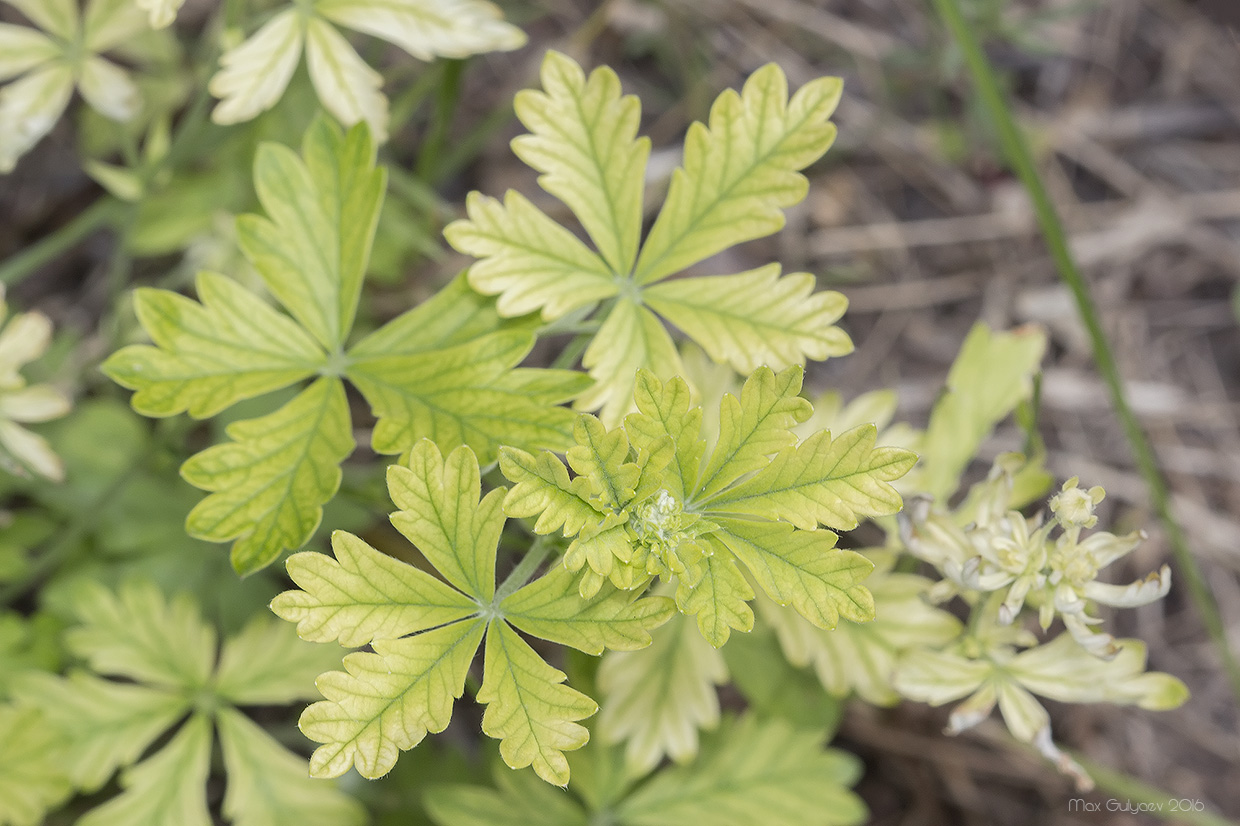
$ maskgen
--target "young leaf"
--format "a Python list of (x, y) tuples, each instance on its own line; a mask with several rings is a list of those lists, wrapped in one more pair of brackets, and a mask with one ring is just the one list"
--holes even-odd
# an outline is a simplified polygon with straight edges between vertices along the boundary
[(588, 731), (576, 722), (594, 714), (599, 706), (590, 698), (563, 684), (567, 676), (549, 665), (507, 625), (502, 623), (488, 635), (485, 655), (484, 680), (477, 699), (487, 704), (482, 723), (484, 733), (500, 740), (500, 751), (506, 763), (513, 768), (531, 766), (543, 780), (563, 787), (569, 780), (569, 766), (563, 752), (581, 747), (589, 739)]
[(365, 810), (354, 800), (338, 793), (332, 786), (312, 779), (307, 775), (304, 760), (288, 751), (249, 718), (232, 709), (223, 709), (217, 718), (224, 763), (229, 779), (222, 810), (234, 826), (359, 826), (367, 822)]
[(254, 185), (268, 218), (252, 215), (238, 219), (239, 242), (272, 293), (324, 348), (333, 352), (342, 347), (351, 328), (386, 185), (386, 171), (375, 167), (375, 147), (365, 129), (354, 129), (343, 135), (320, 119), (305, 134), (301, 156), (278, 144), (262, 144), (255, 161)]
[(751, 716), (722, 725), (703, 745), (702, 754), (694, 763), (662, 771), (622, 801), (615, 815), (624, 826), (679, 826), (690, 823), (711, 823), (720, 826), (748, 826), (757, 822), (767, 826), (798, 826), (805, 823), (820, 823), (829, 826), (849, 826), (864, 822), (868, 814), (862, 801), (847, 789), (860, 776), (860, 761), (839, 751), (821, 749), (819, 734), (795, 730), (787, 723), (775, 720), (762, 722)]
[[(391, 769), (399, 753), (448, 725), (453, 700), (463, 692), (466, 674), (485, 633), (484, 673), (478, 701), (489, 704), (483, 718), (483, 732), (501, 739), (501, 755), (514, 767), (532, 765), (543, 779), (563, 786), (569, 770), (562, 752), (585, 743), (586, 730), (575, 722), (595, 712), (595, 702), (563, 684), (564, 675), (541, 660), (513, 627), (595, 651), (606, 645), (629, 648), (646, 643), (649, 631), (671, 613), (664, 601), (633, 601), (609, 591), (587, 601), (570, 593), (562, 571), (523, 586), (496, 604), (495, 556), (503, 525), (502, 490), (493, 491), (480, 500), (480, 473), (475, 455), (463, 445), (445, 459), (435, 444), (425, 439), (414, 446), (405, 465), (389, 469), (389, 490), (399, 509), (391, 521), (458, 592), (452, 590), (398, 562), (388, 561), (356, 539), (337, 537), (335, 547), (344, 555), (336, 564), (312, 562), (313, 554), (296, 555), (290, 561), (293, 574), (312, 591), (279, 596), (271, 606), (283, 618), (304, 623), (313, 639), (340, 638), (356, 644), (369, 642), (375, 653), (354, 653), (344, 657), (345, 672), (329, 672), (318, 679), (326, 700), (308, 707), (300, 720), (303, 733), (322, 744), (310, 761), (314, 776), (338, 776), (354, 765), (366, 777), (377, 777)], [(315, 577), (339, 570), (351, 573), (334, 589)], [(463, 610), (469, 612), (458, 621), (449, 618)], [(424, 631), (431, 622), (448, 623)], [(360, 620), (361, 630), (346, 626)]]
[(320, 379), (278, 410), (264, 417), (229, 424), (226, 432), (234, 442), (213, 446), (189, 459), (182, 468), (183, 477), (198, 488), (214, 492), (192, 509), (185, 526), (192, 537), (218, 542), (234, 540), (231, 557), (234, 569), (245, 576), (272, 563), (284, 550), (298, 547), (310, 538), (322, 517), (322, 505), (334, 496), (342, 477), (338, 464), (354, 450), (348, 407), (342, 384), (336, 379)]
[(698, 752), (698, 729), (714, 727), (718, 723), (720, 711), (715, 686), (728, 680), (728, 672), (721, 655), (696, 632), (686, 617), (677, 615), (654, 632), (652, 645), (639, 651), (609, 653), (603, 659), (598, 672), (598, 681), (603, 700), (598, 723), (598, 735), (605, 742), (625, 742), (626, 763), (633, 773), (643, 773), (654, 768), (665, 755), (680, 763), (689, 762)]
[(514, 152), (541, 173), (540, 185), (571, 208), (598, 250), (597, 254), (521, 196), (510, 192), (503, 203), (471, 195), (467, 219), (450, 224), (444, 235), (457, 249), (480, 259), (470, 270), (470, 282), (478, 291), (499, 296), (498, 309), (507, 316), (541, 310), (547, 320), (614, 296), (600, 312), (606, 316), (581, 360), (596, 384), (575, 403), (580, 410), (600, 409), (604, 424), (615, 427), (631, 408), (634, 373), (642, 367), (663, 378), (682, 373), (679, 356), (658, 314), (662, 314), (718, 357), (747, 372), (765, 361), (781, 366), (848, 352), (852, 346), (846, 334), (833, 326), (847, 303), (837, 292), (810, 294), (814, 280), (804, 273), (780, 277), (776, 264), (740, 274), (655, 283), (734, 244), (774, 232), (784, 224), (781, 210), (803, 199), (808, 183), (798, 172), (827, 151), (836, 131), (827, 120), (839, 99), (840, 81), (830, 78), (809, 82), (789, 100), (786, 80), (780, 68), (770, 64), (752, 75), (741, 94), (725, 91), (712, 108), (709, 128), (694, 123), (686, 139), (684, 165), (674, 173), (666, 202), (637, 257), (648, 140), (635, 138), (641, 112), (636, 99), (622, 96), (613, 72), (601, 68), (588, 76), (566, 56), (552, 51), (543, 62), (543, 91), (525, 91), (517, 97), (516, 112), (531, 133), (514, 140)]
[(5, 704), (0, 706), (0, 826), (36, 826), (43, 821), (44, 814), (69, 796), (72, 787), (61, 762), (63, 745), (56, 731), (45, 724), (39, 709)]
[(140, 823), (156, 826), (212, 826), (212, 820), (207, 805), (205, 786), (210, 770), (211, 742), (211, 727), (209, 718), (195, 713), (169, 743), (154, 755), (124, 772), (121, 779), (122, 793), (89, 812), (77, 822), (81, 826), (129, 826)]
[(732, 629), (748, 632), (753, 626), (753, 613), (748, 603), (754, 596), (754, 592), (721, 544), (712, 536), (710, 541), (715, 552), (704, 560), (704, 572), (700, 580), (693, 587), (681, 580), (676, 592), (676, 605), (684, 613), (695, 617), (703, 637), (717, 649), (727, 642)]
[(134, 409), (146, 416), (171, 416), (186, 410), (197, 419), (212, 416), (241, 400), (274, 391), (312, 375), (327, 360), (324, 350), (297, 324), (258, 299), (251, 292), (225, 276), (203, 272), (196, 279), (199, 303), (168, 291), (145, 288), (135, 291), (136, 314), (155, 345), (130, 345), (111, 355), (103, 368), (114, 381), (136, 391), (132, 400)]
[(820, 524), (848, 531), (856, 527), (860, 518), (893, 514), (899, 511), (902, 499), (889, 483), (907, 473), (916, 461), (916, 456), (906, 450), (874, 446), (877, 433), (873, 424), (852, 429), (832, 441), (829, 431), (820, 431), (795, 447), (785, 447), (762, 471), (712, 500), (712, 509), (785, 519), (801, 529), (810, 530)]

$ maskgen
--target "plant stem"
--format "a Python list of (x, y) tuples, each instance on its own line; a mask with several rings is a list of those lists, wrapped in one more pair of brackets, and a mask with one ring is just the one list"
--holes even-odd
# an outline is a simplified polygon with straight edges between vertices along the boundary
[(539, 536), (532, 544), (526, 554), (497, 589), (491, 604), (497, 605), (505, 598), (525, 584), (532, 576), (537, 568), (549, 554), (552, 548), (552, 542), (547, 536)]
[(11, 285), (22, 281), (47, 263), (55, 259), (102, 227), (114, 224), (124, 213), (129, 205), (110, 197), (103, 197), (61, 227), (0, 264), (0, 283)]
[(1189, 596), (1197, 608), (1212, 642), (1217, 648), (1234, 694), (1240, 699), (1240, 664), (1229, 646), (1223, 621), (1214, 597), (1188, 546), (1186, 535), (1172, 511), (1169, 490), (1151, 446), (1127, 400), (1123, 381), (1101, 322), (1097, 307), (1069, 248), (1066, 233), (1056, 209), (1042, 181), (1031, 152), (989, 62), (959, 6), (959, 0), (933, 0), (937, 12), (959, 46), (981, 100), (997, 130), (1004, 153), (1030, 195), (1040, 228), (1062, 281), (1069, 287), (1089, 336), (1095, 360), (1140, 471), (1148, 487), (1153, 506), (1164, 526), (1179, 573), (1183, 576)]
[(459, 100), (461, 81), (465, 60), (446, 60), (442, 71), (441, 80), (429, 133), (426, 137), (417, 164), (417, 176), (432, 186), (442, 180), (441, 159), (450, 127)]

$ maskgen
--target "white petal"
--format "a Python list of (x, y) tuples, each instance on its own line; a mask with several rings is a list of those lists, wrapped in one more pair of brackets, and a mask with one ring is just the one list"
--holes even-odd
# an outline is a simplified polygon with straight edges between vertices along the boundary
[(946, 729), (946, 733), (954, 735), (967, 730), (979, 724), (989, 716), (993, 709), (996, 698), (994, 682), (987, 682), (965, 701), (954, 708), (949, 718), (949, 723)]
[(387, 140), (387, 98), (379, 91), (383, 82), (382, 76), (366, 64), (342, 35), (328, 23), (320, 19), (313, 19), (308, 23), (306, 52), (309, 72), (318, 96), (324, 107), (347, 127), (365, 119), (377, 143)]
[(461, 58), (485, 52), (514, 50), (524, 45), (527, 39), (521, 30), (505, 22), (499, 9), (491, 3), (480, 0), (319, 0), (316, 11), (339, 24), (386, 40), (404, 49), (416, 58), (429, 61), (436, 57)]
[(29, 27), (0, 23), (0, 80), (6, 80), (19, 75), (43, 63), (55, 58), (60, 52), (56, 44), (49, 38)]
[(59, 391), (48, 385), (38, 385), (9, 393), (0, 393), (0, 418), (26, 423), (47, 421), (66, 415), (69, 411), (71, 406), (67, 397)]
[(6, 0), (9, 4), (15, 7), (40, 28), (65, 40), (72, 41), (77, 38), (79, 19), (77, 0)]
[(43, 354), (49, 345), (52, 332), (52, 322), (39, 311), (16, 315), (0, 334), (0, 371), (6, 372), (15, 371)]
[(1009, 730), (1021, 742), (1030, 742), (1040, 730), (1049, 727), (1049, 715), (1035, 697), (1022, 687), (1011, 682), (1004, 681), (999, 685), (998, 699), (1001, 712)]
[(151, 27), (157, 29), (166, 27), (174, 21), (180, 8), (185, 0), (137, 0), (137, 6), (149, 12), (149, 20)]
[(1164, 565), (1159, 572), (1152, 573), (1140, 580), (1135, 581), (1127, 585), (1116, 585), (1089, 581), (1082, 589), (1084, 597), (1112, 607), (1135, 607), (1148, 604), (1164, 597), (1169, 593), (1171, 572), (1169, 566)]
[(91, 0), (87, 6), (84, 19), (84, 37), (86, 49), (92, 53), (97, 54), (114, 48), (140, 34), (149, 31), (147, 18), (132, 0)]
[(926, 650), (915, 650), (905, 655), (898, 664), (893, 682), (895, 689), (908, 698), (933, 705), (939, 705), (962, 697), (979, 688), (991, 671), (991, 665), (987, 662), (966, 659), (957, 655)]
[(69, 102), (73, 88), (72, 71), (65, 65), (51, 65), (35, 71), (0, 89), (0, 154), (0, 173), (8, 172), (15, 166), (17, 159), (50, 132)]
[(303, 40), (303, 25), (297, 9), (289, 9), (273, 18), (250, 38), (221, 57), (221, 68), (211, 79), (209, 87), (210, 93), (222, 100), (211, 116), (216, 123), (231, 124), (248, 120), (275, 105), (283, 94), (299, 62)]
[[(9, 464), (15, 473), (27, 469), (54, 481), (62, 481), (64, 476), (63, 465), (60, 459), (53, 451), (45, 439), (11, 422), (0, 421), (0, 464)], [(16, 459), (16, 466), (11, 462)], [(2, 455), (7, 452), (8, 458)]]
[(134, 117), (141, 108), (142, 102), (140, 92), (126, 71), (102, 58), (94, 57), (85, 62), (78, 80), (78, 88), (89, 105), (108, 118), (119, 121), (127, 121)]

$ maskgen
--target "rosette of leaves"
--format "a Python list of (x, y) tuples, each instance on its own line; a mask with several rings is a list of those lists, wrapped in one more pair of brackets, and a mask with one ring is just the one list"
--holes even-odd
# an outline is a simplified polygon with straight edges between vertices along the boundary
[[(67, 648), (85, 663), (64, 677), (41, 671), (22, 674), (15, 680), (13, 704), (0, 709), (0, 824), (34, 824), (72, 788), (89, 795), (101, 789), (118, 770), (121, 791), (78, 819), (79, 826), (210, 826), (214, 821), (207, 800), (207, 783), (212, 774), (213, 730), (218, 734), (227, 781), (221, 812), (225, 821), (240, 826), (353, 826), (366, 820), (361, 806), (333, 786), (307, 778), (303, 762), (238, 708), (282, 705), (314, 695), (314, 676), (330, 661), (330, 652), (300, 641), (285, 624), (260, 616), (219, 646), (215, 630), (203, 622), (194, 601), (184, 593), (168, 601), (153, 584), (131, 581), (114, 593), (99, 585), (80, 591), (76, 609), (80, 624), (66, 632)], [(15, 754), (36, 758), (8, 773)], [(15, 780), (22, 785), (14, 797), (6, 786)]]
[(75, 89), (92, 108), (111, 120), (128, 121), (139, 112), (143, 100), (129, 72), (101, 54), (118, 48), (147, 27), (144, 18), (130, 0), (90, 0), (83, 11), (77, 0), (4, 0), (28, 18), (38, 29), (0, 22), (0, 81), (17, 78), (0, 90), (0, 174), (11, 171), (19, 157), (40, 141), (55, 125), (67, 107)]
[(232, 564), (243, 575), (269, 565), (283, 550), (300, 547), (319, 525), (322, 505), (334, 496), (341, 479), (339, 464), (355, 449), (344, 379), (364, 395), (377, 418), (370, 446), (379, 454), (401, 454), (426, 435), (447, 449), (465, 443), (491, 462), (499, 443), (559, 447), (568, 443), (573, 413), (556, 405), (577, 393), (588, 380), (574, 371), (514, 369), (535, 343), (527, 325), (505, 323), (458, 279), (433, 298), (352, 344), (349, 340), (385, 187), (385, 171), (375, 166), (375, 148), (363, 123), (346, 133), (320, 119), (306, 133), (301, 157), (281, 145), (263, 144), (255, 162), (255, 186), (268, 217), (249, 215), (238, 218), (239, 245), (285, 313), (227, 276), (203, 272), (197, 277), (197, 302), (167, 290), (142, 288), (134, 295), (138, 318), (154, 344), (126, 346), (106, 360), (104, 371), (115, 381), (135, 391), (132, 407), (146, 416), (165, 417), (186, 411), (195, 418), (212, 417), (240, 401), (313, 380), (271, 414), (228, 425), (229, 443), (209, 447), (186, 462), (181, 473), (191, 484), (212, 493), (190, 513), (185, 527), (193, 537), (218, 542), (232, 541)]
[(874, 566), (863, 555), (836, 549), (837, 531), (854, 529), (862, 518), (896, 513), (903, 503), (890, 483), (910, 470), (917, 457), (902, 448), (875, 447), (874, 425), (857, 427), (834, 437), (825, 429), (799, 441), (789, 428), (812, 413), (811, 404), (799, 396), (803, 370), (797, 365), (779, 373), (760, 367), (745, 383), (739, 398), (726, 394), (720, 404), (718, 439), (708, 456), (702, 436), (702, 408), (691, 405), (688, 385), (678, 377), (664, 384), (647, 371), (639, 372), (635, 395), (638, 412), (627, 417), (622, 427), (609, 431), (597, 418), (583, 413), (575, 425), (576, 444), (567, 451), (566, 464), (550, 452), (535, 455), (516, 448), (501, 448), (500, 469), (515, 485), (503, 501), (506, 514), (515, 517), (536, 517), (535, 532), (573, 537), (563, 560), (567, 569), (580, 572), (579, 590), (587, 597), (608, 581), (617, 588), (642, 588), (653, 576), (676, 583), (675, 600), (680, 611), (695, 616), (702, 634), (715, 648), (724, 645), (732, 629), (748, 631), (753, 625), (752, 590), (738, 562), (767, 595), (781, 605), (789, 605), (817, 627), (833, 628), (841, 617), (861, 623), (874, 618), (873, 598), (861, 582)]
[(461, 784), (432, 787), (425, 800), (432, 820), (440, 826), (586, 826), (597, 823), (621, 826), (680, 826), (709, 823), (718, 826), (800, 826), (811, 823), (827, 826), (852, 826), (866, 821), (865, 804), (848, 789), (861, 776), (861, 761), (843, 752), (822, 747), (822, 733), (797, 729), (783, 720), (763, 720), (751, 714), (729, 719), (705, 737), (701, 754), (692, 762), (655, 771), (629, 772), (621, 750), (592, 744), (571, 756), (573, 774), (566, 794), (548, 788), (524, 772), (496, 771), (494, 787)]
[(670, 279), (675, 275), (733, 245), (777, 232), (785, 224), (782, 210), (804, 199), (809, 184), (799, 172), (825, 154), (837, 132), (829, 120), (843, 88), (838, 77), (808, 82), (789, 99), (786, 77), (773, 63), (753, 73), (740, 93), (728, 89), (713, 103), (708, 124), (694, 123), (687, 132), (682, 165), (674, 172), (664, 205), (644, 241), (640, 240), (649, 139), (637, 137), (641, 104), (633, 96), (622, 96), (616, 73), (602, 66), (587, 77), (575, 61), (550, 51), (542, 67), (542, 91), (524, 91), (515, 98), (516, 114), (531, 133), (513, 141), (514, 153), (540, 173), (539, 184), (570, 209), (594, 244), (593, 250), (518, 192), (509, 191), (502, 202), (475, 192), (467, 200), (468, 219), (447, 226), (444, 236), (456, 249), (479, 259), (469, 270), (470, 285), (484, 294), (497, 295), (499, 313), (516, 317), (539, 309), (544, 320), (587, 317), (596, 305), (600, 324), (582, 360), (596, 384), (575, 403), (582, 410), (600, 409), (604, 424), (614, 427), (631, 408), (635, 371), (645, 367), (661, 377), (685, 374), (662, 317), (703, 347), (713, 359), (747, 375), (762, 364), (780, 368), (851, 352), (851, 339), (834, 324), (846, 309), (846, 298), (833, 291), (814, 292), (815, 278), (805, 273), (781, 275), (778, 263), (735, 274)]
[(482, 719), (482, 732), (499, 740), (501, 757), (514, 769), (529, 766), (547, 782), (563, 786), (570, 777), (565, 752), (584, 746), (589, 733), (579, 722), (599, 709), (593, 700), (563, 683), (567, 676), (546, 662), (517, 631), (589, 653), (640, 648), (650, 643), (650, 632), (675, 612), (670, 599), (643, 597), (609, 587), (586, 599), (578, 594), (574, 577), (560, 565), (526, 584), (541, 555), (527, 556), (498, 588), (495, 581), (497, 548), (504, 524), (502, 488), (480, 498), (480, 471), (474, 453), (463, 445), (444, 458), (435, 443), (423, 440), (413, 447), (407, 463), (388, 468), (388, 490), (399, 509), (391, 523), (414, 544), (441, 578), (382, 554), (348, 532), (333, 534), (334, 558), (314, 551), (290, 556), (286, 568), (300, 590), (287, 591), (272, 602), (273, 612), (296, 624), (303, 639), (373, 649), (346, 655), (343, 670), (322, 674), (317, 683), (326, 699), (307, 708), (300, 719), (301, 731), (321, 745), (311, 757), (310, 775), (333, 778), (355, 766), (363, 777), (378, 778), (393, 768), (399, 753), (449, 725), (454, 700), (462, 695), (477, 649), (484, 647), (483, 676), (475, 698), (487, 707)]
[[(384, 78), (363, 60), (336, 26), (341, 26), (386, 40), (418, 59), (428, 61), (437, 57), (464, 58), (475, 54), (520, 48), (526, 41), (523, 31), (505, 22), (498, 7), (484, 0), (298, 0), (279, 11), (247, 39), (221, 56), (221, 68), (210, 81), (210, 92), (221, 100), (211, 116), (216, 123), (229, 124), (247, 121), (275, 105), (284, 93), (305, 52), (310, 78), (323, 107), (348, 127), (364, 120), (380, 142), (387, 140), (388, 102), (381, 90)], [(152, 21), (170, 21), (175, 12), (176, 0), (144, 0), (151, 7)]]

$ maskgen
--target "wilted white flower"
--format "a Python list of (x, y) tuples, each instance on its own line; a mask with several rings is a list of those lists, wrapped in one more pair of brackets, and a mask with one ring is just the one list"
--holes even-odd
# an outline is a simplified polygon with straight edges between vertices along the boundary
[(15, 79), (0, 89), (0, 173), (11, 171), (18, 159), (50, 131), (67, 107), (75, 87), (90, 106), (111, 119), (125, 122), (137, 114), (141, 105), (140, 93), (126, 70), (99, 56), (147, 27), (141, 13), (127, 0), (91, 0), (82, 13), (76, 0), (6, 0), (42, 30), (0, 22), (0, 81)]
[(298, 65), (304, 48), (311, 80), (324, 107), (346, 126), (365, 120), (378, 141), (387, 139), (388, 101), (380, 90), (384, 78), (367, 65), (333, 24), (376, 36), (396, 45), (418, 59), (430, 61), (436, 57), (461, 58), (482, 52), (512, 50), (525, 44), (524, 32), (505, 22), (497, 6), (483, 0), (300, 0), (278, 13), (243, 43), (229, 50), (221, 57), (221, 68), (210, 81), (210, 93), (221, 99), (212, 116), (217, 123), (228, 124), (249, 120), (278, 103)]
[(23, 476), (31, 472), (59, 482), (63, 477), (63, 465), (44, 438), (24, 428), (20, 424), (46, 421), (65, 415), (70, 407), (69, 400), (60, 392), (48, 385), (29, 386), (20, 372), (21, 368), (43, 354), (50, 343), (52, 329), (50, 320), (41, 313), (33, 312), (16, 315), (4, 325), (7, 314), (3, 288), (0, 284), (0, 467)]

